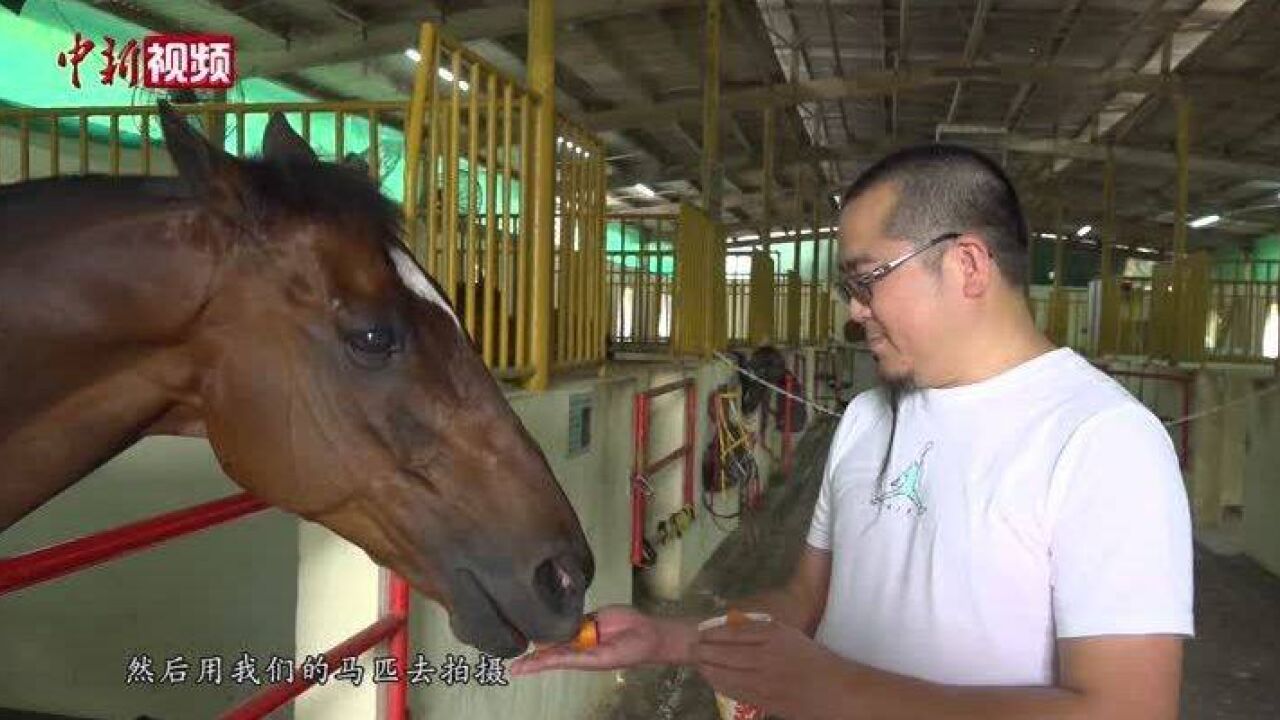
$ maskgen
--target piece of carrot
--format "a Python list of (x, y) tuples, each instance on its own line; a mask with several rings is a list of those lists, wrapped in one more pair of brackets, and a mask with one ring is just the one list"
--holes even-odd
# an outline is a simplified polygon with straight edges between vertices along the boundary
[(576, 650), (581, 651), (589, 649), (598, 645), (599, 641), (599, 631), (596, 619), (593, 616), (584, 618), (579, 631), (577, 635), (572, 642), (572, 647)]
[(725, 622), (727, 626), (734, 626), (743, 625), (750, 621), (747, 615), (741, 611), (731, 608), (727, 611)]

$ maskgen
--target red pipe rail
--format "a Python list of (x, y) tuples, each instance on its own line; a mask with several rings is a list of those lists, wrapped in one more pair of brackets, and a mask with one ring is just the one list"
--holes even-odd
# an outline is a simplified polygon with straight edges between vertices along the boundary
[[(642, 567), (644, 563), (644, 552), (643, 547), (647, 504), (646, 493), (646, 479), (679, 459), (683, 458), (683, 502), (686, 507), (694, 507), (694, 458), (696, 450), (696, 386), (692, 377), (681, 380), (636, 393), (633, 408), (634, 460), (632, 482), (632, 516), (631, 561), (634, 567)], [(684, 441), (682, 445), (651, 464), (648, 460), (649, 426), (651, 403), (654, 398), (677, 391), (685, 391), (685, 416)]]
[(246, 492), (188, 508), (164, 514), (11, 558), (0, 560), (0, 596), (112, 560), (161, 543), (169, 539), (191, 534), (267, 508), (267, 504)]
[[(242, 493), (124, 525), (14, 557), (0, 560), (0, 596), (90, 568), (171, 540), (190, 535), (266, 509), (268, 504), (248, 493)], [(387, 684), (386, 719), (407, 720), (407, 630), (409, 610), (409, 586), (403, 578), (392, 574), (388, 589), (388, 614), (325, 653), (326, 663), (335, 664), (348, 657), (356, 657), (384, 640), (390, 640), (390, 651), (398, 669), (396, 682)], [(299, 678), (292, 682), (272, 685), (222, 716), (226, 720), (257, 720), (309, 689), (315, 682)]]

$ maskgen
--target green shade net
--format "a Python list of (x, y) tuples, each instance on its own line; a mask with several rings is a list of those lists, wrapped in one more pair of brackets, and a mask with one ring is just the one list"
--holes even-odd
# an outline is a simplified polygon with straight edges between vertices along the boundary
[[(106, 66), (104, 37), (114, 38), (117, 54), (130, 39), (140, 43), (151, 30), (83, 4), (54, 0), (30, 0), (19, 15), (0, 9), (0, 45), (4, 50), (5, 71), (0, 72), (0, 106), (54, 108), (153, 106), (161, 91), (131, 86), (117, 76), (110, 85), (103, 84), (100, 73)], [(403, 201), (403, 135), (398, 129), (378, 124), (379, 172), (382, 192), (398, 201)], [(266, 79), (249, 79), (240, 81), (227, 94), (228, 103), (316, 102), (315, 98)], [(310, 120), (309, 143), (322, 159), (336, 160), (338, 118), (334, 112), (312, 112)], [(371, 163), (371, 128), (367, 117), (343, 115), (343, 156), (358, 155)], [(249, 156), (260, 153), (262, 136), (269, 118), (265, 113), (244, 114), (244, 150)], [(59, 53), (70, 53), (77, 43), (77, 34), (95, 46), (79, 65), (79, 88), (73, 87), (71, 66), (58, 66)], [(138, 117), (121, 117), (119, 131), (122, 148), (139, 148), (143, 138)], [(88, 116), (87, 129), (91, 142), (108, 143), (111, 123), (107, 116)], [(465, 213), (469, 210), (469, 163), (459, 159), (458, 211)], [(240, 118), (232, 113), (225, 120), (224, 149), (236, 153)], [(476, 172), (476, 213), (482, 216), (488, 212), (485, 171)], [(59, 121), (59, 134), (68, 137), (79, 137), (80, 118), (64, 118)], [(494, 203), (496, 213), (503, 212), (505, 194), (501, 177), (497, 177)], [(512, 179), (511, 200), (512, 214), (519, 213), (519, 183)], [(296, 132), (303, 133), (302, 113), (285, 114)], [(151, 143), (158, 148), (162, 143), (158, 125), (153, 121), (150, 128)], [(31, 133), (48, 132), (48, 119), (30, 123)], [(444, 182), (443, 160), (436, 178), (438, 187)], [(197, 114), (190, 119), (197, 127), (203, 123)]]

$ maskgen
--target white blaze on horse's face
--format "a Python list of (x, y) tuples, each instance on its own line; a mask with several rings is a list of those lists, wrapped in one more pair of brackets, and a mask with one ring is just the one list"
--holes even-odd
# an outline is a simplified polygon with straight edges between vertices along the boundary
[(460, 322), (448, 303), (440, 294), (412, 258), (401, 250), (393, 247), (390, 251), (394, 264), (401, 279), (405, 286), (416, 295), (438, 306), (450, 317), (461, 331)]

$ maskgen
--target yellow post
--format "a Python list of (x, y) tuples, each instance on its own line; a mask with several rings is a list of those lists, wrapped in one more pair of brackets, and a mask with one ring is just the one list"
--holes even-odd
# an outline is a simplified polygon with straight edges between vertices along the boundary
[[(477, 195), (481, 186), (479, 181), (480, 113), (479, 97), (481, 93), (480, 65), (472, 60), (470, 68), (468, 111), (468, 151), (467, 155), (466, 212), (467, 223), (465, 235), (464, 270), (462, 280), (464, 284), (465, 324), (469, 336), (474, 340), (480, 338), (476, 322), (477, 246), (477, 214), (478, 208)], [(461, 85), (461, 75), (455, 75), (455, 83)]]
[(552, 234), (554, 229), (555, 144), (555, 75), (554, 0), (529, 0), (529, 44), (527, 62), (530, 89), (539, 99), (535, 123), (534, 164), (531, 210), (533, 225), (532, 241), (533, 304), (531, 340), (534, 371), (528, 383), (529, 389), (542, 390), (549, 386), (551, 363), (551, 326), (553, 265)]
[(120, 149), (119, 118), (118, 113), (110, 116), (110, 134), (109, 138), (111, 175), (117, 177), (120, 173), (121, 160)]
[(520, 97), (520, 132), (519, 136), (520, 152), (520, 207), (518, 219), (519, 232), (515, 278), (516, 306), (516, 366), (523, 369), (526, 365), (534, 363), (535, 359), (530, 339), (533, 311), (529, 308), (533, 298), (532, 278), (529, 271), (531, 261), (533, 240), (534, 166), (532, 145), (536, 130), (533, 119), (534, 105), (527, 94)]
[(87, 175), (89, 171), (89, 146), (88, 115), (82, 112), (79, 117), (79, 132), (78, 136), (79, 144), (79, 171), (81, 175)]
[(1061, 189), (1059, 186), (1055, 200), (1055, 225), (1057, 229), (1054, 250), (1054, 273), (1048, 309), (1048, 334), (1055, 343), (1066, 346), (1067, 342), (1066, 334), (1066, 300), (1062, 282), (1065, 269), (1065, 233), (1062, 227), (1062, 206)]
[(826, 292), (823, 297), (823, 307), (825, 307), (823, 333), (825, 339), (829, 341), (832, 335), (833, 319), (831, 314), (834, 310), (832, 296), (835, 280), (838, 270), (835, 261), (837, 255), (836, 250), (839, 226), (839, 213), (837, 217), (834, 227), (828, 237), (826, 284)]
[[(494, 351), (495, 294), (499, 285), (497, 267), (498, 258), (496, 245), (498, 237), (496, 227), (497, 176), (502, 162), (497, 152), (498, 106), (497, 74), (489, 71), (486, 80), (486, 103), (485, 116), (486, 146), (485, 199), (485, 226), (483, 288), (483, 354), (486, 366), (496, 367)], [(478, 93), (478, 88), (473, 87), (473, 92)]]
[(1116, 218), (1116, 185), (1114, 156), (1112, 144), (1106, 145), (1106, 161), (1104, 173), (1104, 222), (1105, 226), (1101, 242), (1100, 262), (1101, 298), (1099, 333), (1097, 340), (1097, 354), (1102, 355), (1114, 354), (1117, 349), (1118, 316), (1117, 293), (1118, 288), (1114, 276), (1113, 248), (1118, 238), (1118, 228)]
[[(1172, 317), (1173, 359), (1178, 360), (1187, 358), (1189, 340), (1186, 336), (1190, 330), (1185, 276), (1186, 268), (1187, 220), (1189, 184), (1189, 168), (1191, 99), (1179, 92), (1174, 98), (1176, 117), (1176, 186), (1172, 248), (1172, 305), (1175, 311)], [(1203, 343), (1203, 330), (1199, 335)]]
[(764, 109), (763, 145), (762, 214), (762, 226), (760, 230), (760, 238), (763, 243), (763, 252), (768, 256), (770, 252), (770, 236), (772, 217), (773, 181), (775, 132), (774, 112), (773, 107)]
[(513, 278), (514, 263), (512, 245), (512, 214), (511, 210), (512, 196), (512, 137), (513, 88), (511, 82), (503, 82), (502, 113), (503, 120), (501, 153), (502, 175), (502, 199), (501, 230), (502, 248), (500, 262), (502, 282), (494, 281), (502, 292), (502, 300), (500, 308), (498, 354), (500, 366), (507, 367), (509, 361), (510, 331), (507, 319), (514, 305), (512, 294), (516, 287)]
[(701, 174), (704, 208), (712, 223), (720, 222), (722, 187), (720, 168), (720, 44), (721, 0), (707, 0), (706, 23), (706, 38), (703, 98), (703, 152)]
[(794, 213), (796, 220), (793, 238), (793, 268), (794, 278), (788, 284), (788, 298), (789, 306), (788, 321), (788, 334), (791, 346), (798, 347), (803, 343), (803, 329), (801, 325), (802, 288), (801, 263), (801, 229), (803, 225), (804, 207), (801, 167), (797, 165), (794, 171), (794, 190), (795, 194)]
[(819, 315), (818, 280), (819, 260), (818, 256), (819, 242), (819, 214), (818, 203), (814, 201), (812, 205), (811, 238), (811, 277), (808, 286), (808, 310), (809, 325), (808, 342), (815, 345), (819, 337)]
[(449, 131), (448, 146), (448, 156), (445, 163), (445, 188), (442, 212), (444, 223), (442, 250), (444, 257), (442, 263), (447, 271), (446, 293), (456, 306), (459, 297), (457, 292), (458, 278), (458, 193), (460, 145), (461, 85), (461, 53), (454, 49), (451, 60), (451, 72), (453, 79), (451, 90), (448, 124)]

